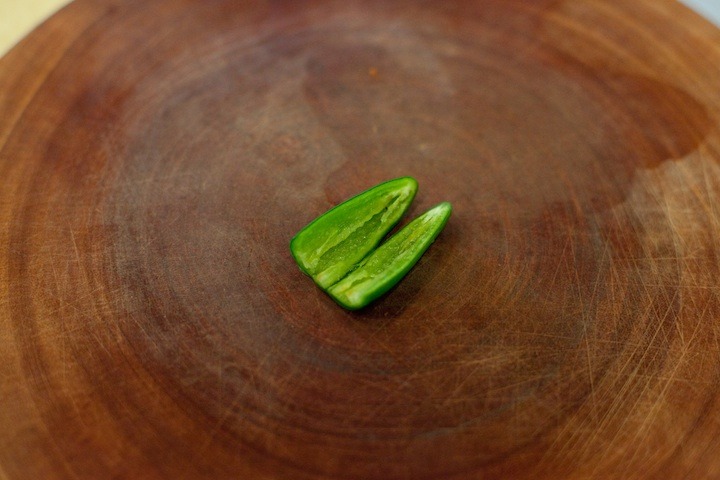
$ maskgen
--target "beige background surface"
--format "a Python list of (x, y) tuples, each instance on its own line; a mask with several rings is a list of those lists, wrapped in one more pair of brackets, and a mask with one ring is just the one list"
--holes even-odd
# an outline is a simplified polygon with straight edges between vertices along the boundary
[(0, 56), (4, 55), (13, 46), (36, 26), (60, 8), (70, 2), (70, 0), (0, 0)]

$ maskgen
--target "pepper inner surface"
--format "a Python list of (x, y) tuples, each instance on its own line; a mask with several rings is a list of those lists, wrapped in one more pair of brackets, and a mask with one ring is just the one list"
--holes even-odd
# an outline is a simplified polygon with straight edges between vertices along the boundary
[(358, 263), (354, 258), (357, 252), (362, 250), (363, 245), (380, 242), (388, 228), (381, 228), (388, 222), (388, 218), (394, 218), (393, 211), (400, 207), (404, 196), (396, 195), (382, 210), (376, 213), (363, 223), (348, 228), (349, 233), (341, 232), (344, 238), (320, 255), (311, 270), (311, 274), (322, 288), (326, 288), (335, 283), (342, 278)]
[(386, 234), (397, 222), (411, 203), (417, 189), (417, 183), (413, 178), (405, 177), (381, 184), (341, 204), (312, 223), (293, 240), (293, 253), (301, 266), (315, 281), (321, 288), (326, 289), (347, 275), (371, 251), (375, 248)]
[(451, 205), (444, 201), (414, 220), (363, 260), (356, 269), (328, 289), (328, 293), (341, 303), (350, 308), (360, 308), (387, 291), (409, 271), (432, 243), (443, 228), (451, 213)]

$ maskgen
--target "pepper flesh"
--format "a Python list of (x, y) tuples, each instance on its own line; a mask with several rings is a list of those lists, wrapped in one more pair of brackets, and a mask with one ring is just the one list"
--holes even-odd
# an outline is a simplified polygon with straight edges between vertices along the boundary
[(292, 239), (290, 246), (291, 251), (300, 268), (314, 280), (322, 289), (326, 290), (343, 278), (377, 246), (383, 238), (397, 223), (410, 205), (417, 191), (418, 185), (416, 180), (410, 177), (401, 177), (378, 185), (340, 204), (319, 217), (304, 228)]
[(340, 305), (351, 310), (360, 309), (388, 291), (407, 274), (433, 242), (443, 229), (453, 211), (450, 203), (444, 201), (415, 219), (365, 258), (354, 270), (327, 290), (328, 294)]

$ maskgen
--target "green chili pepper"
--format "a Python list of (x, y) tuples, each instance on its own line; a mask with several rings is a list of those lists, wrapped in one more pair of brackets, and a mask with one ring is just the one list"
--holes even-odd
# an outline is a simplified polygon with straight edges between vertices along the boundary
[(417, 191), (417, 181), (410, 177), (402, 177), (378, 185), (340, 204), (319, 217), (304, 228), (292, 239), (290, 246), (291, 251), (300, 268), (314, 279), (321, 288), (326, 289), (344, 277), (369, 253), (373, 250), (400, 219), (411, 203)]
[(327, 290), (330, 296), (343, 307), (353, 310), (362, 308), (389, 290), (406, 275), (441, 232), (450, 216), (452, 209), (450, 203), (444, 201), (415, 219), (364, 259), (355, 270)]
[(451, 205), (445, 201), (414, 220), (378, 248), (380, 242), (399, 220), (408, 208), (417, 191), (417, 182), (408, 176), (383, 183), (348, 200), (320, 216), (300, 231), (292, 240), (290, 245), (291, 251), (300, 268), (307, 274), (340, 305), (351, 310), (362, 308), (392, 288), (415, 264), (442, 230), (451, 213)]

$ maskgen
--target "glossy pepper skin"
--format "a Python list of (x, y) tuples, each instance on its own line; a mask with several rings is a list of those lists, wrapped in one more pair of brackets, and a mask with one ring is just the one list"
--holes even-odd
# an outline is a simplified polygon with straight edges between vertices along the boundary
[(377, 246), (408, 209), (417, 191), (417, 182), (410, 177), (402, 177), (378, 185), (340, 204), (319, 217), (304, 228), (291, 240), (290, 248), (293, 256), (303, 272), (307, 274), (341, 306), (352, 311), (362, 308), (386, 292), (402, 279), (432, 243), (443, 228), (451, 213), (451, 205), (445, 201), (414, 220), (382, 245)]

